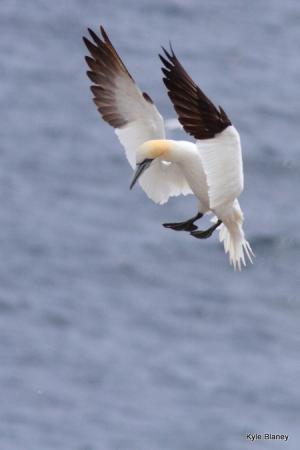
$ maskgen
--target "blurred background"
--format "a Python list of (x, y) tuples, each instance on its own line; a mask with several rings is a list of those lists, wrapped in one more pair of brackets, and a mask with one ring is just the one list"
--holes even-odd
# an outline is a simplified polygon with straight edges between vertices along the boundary
[[(62, 0), (58, 2), (0, 0), (1, 53), (0, 74), (1, 127), (0, 152), (0, 448), (6, 450), (239, 450), (253, 445), (245, 439), (247, 433), (289, 434), (288, 442), (261, 441), (255, 444), (262, 449), (300, 449), (299, 231), (299, 81), (300, 3), (295, 0), (282, 1), (194, 0)], [(242, 136), (246, 188), (240, 200), (246, 216), (245, 232), (257, 256), (254, 265), (234, 274), (216, 234), (203, 242), (161, 227), (162, 222), (186, 219), (196, 211), (194, 198), (174, 198), (163, 208), (151, 202), (140, 189), (128, 190), (132, 173), (112, 129), (101, 120), (91, 99), (84, 58), (86, 52), (81, 39), (88, 26), (96, 30), (102, 22), (140, 87), (151, 95), (166, 119), (176, 117), (163, 85), (157, 52), (171, 40), (177, 55), (195, 80), (213, 101), (223, 106)], [(169, 133), (172, 138), (183, 137), (181, 130)]]

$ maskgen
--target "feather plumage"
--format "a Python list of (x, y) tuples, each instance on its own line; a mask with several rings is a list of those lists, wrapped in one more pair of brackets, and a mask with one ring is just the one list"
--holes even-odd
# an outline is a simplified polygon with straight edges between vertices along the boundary
[[(94, 96), (94, 101), (104, 120), (114, 127), (116, 133), (125, 150), (130, 165), (134, 168), (136, 163), (136, 153), (139, 146), (148, 140), (165, 138), (165, 131), (163, 119), (149, 95), (141, 91), (113, 46), (104, 28), (100, 26), (101, 38), (89, 29), (93, 43), (84, 36), (83, 40), (91, 55), (86, 57), (86, 61), (90, 69), (86, 73), (93, 83), (91, 90)], [(187, 183), (175, 164), (164, 165), (163, 161), (159, 161), (149, 169), (149, 173), (145, 173), (139, 181), (146, 194), (154, 201), (158, 203), (164, 203), (172, 196), (191, 193)]]

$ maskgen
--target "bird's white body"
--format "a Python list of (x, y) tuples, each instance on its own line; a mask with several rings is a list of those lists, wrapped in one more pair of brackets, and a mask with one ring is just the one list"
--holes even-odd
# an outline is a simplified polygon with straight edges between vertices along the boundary
[[(191, 192), (197, 197), (199, 204), (198, 209), (202, 214), (213, 213), (222, 223), (219, 236), (220, 241), (224, 243), (225, 253), (229, 252), (230, 263), (241, 271), (241, 264), (245, 264), (245, 254), (251, 262), (253, 253), (249, 244), (245, 238), (242, 225), (244, 220), (243, 214), (236, 196), (243, 189), (243, 173), (236, 170), (237, 174), (235, 182), (230, 185), (226, 179), (229, 170), (235, 171), (237, 165), (241, 167), (242, 161), (239, 137), (235, 128), (230, 126), (217, 137), (217, 143), (213, 144), (214, 139), (199, 142), (195, 144), (189, 141), (161, 140), (153, 140), (143, 143), (137, 151), (137, 161), (143, 160), (145, 155), (152, 156), (160, 153), (153, 164), (154, 172), (152, 176), (152, 182), (156, 186), (155, 172), (159, 170), (159, 165), (166, 161), (171, 164), (166, 166), (165, 171), (172, 170), (172, 165), (177, 167), (179, 186), (182, 182), (181, 176), (184, 178)], [(236, 153), (232, 163), (224, 158), (222, 163), (224, 174), (221, 167), (218, 172), (217, 164), (213, 165), (210, 160), (209, 169), (215, 168), (215, 174), (212, 169), (208, 176), (205, 157), (202, 155), (209, 149), (211, 160), (215, 159), (211, 155), (225, 149), (226, 144), (229, 148), (231, 139), (231, 153)], [(142, 187), (147, 191), (143, 185), (143, 174), (140, 181)], [(215, 188), (215, 183), (219, 183), (219, 191)], [(218, 181), (213, 179), (218, 176)], [(238, 165), (235, 158), (238, 157)], [(209, 184), (210, 180), (213, 190)], [(173, 177), (173, 182), (177, 182)]]
[(163, 204), (172, 196), (194, 194), (198, 200), (198, 211), (203, 214), (212, 212), (221, 224), (219, 237), (229, 255), (230, 263), (236, 268), (241, 269), (241, 264), (245, 264), (245, 254), (251, 262), (252, 251), (243, 233), (243, 214), (237, 199), (244, 187), (241, 146), (239, 135), (222, 108), (218, 110), (186, 73), (174, 54), (164, 51), (168, 59), (161, 57), (164, 67), (164, 81), (169, 91), (170, 96), (184, 129), (196, 138), (196, 142), (167, 140), (165, 134), (165, 128), (163, 119), (150, 97), (139, 89), (114, 48), (103, 28), (101, 28), (102, 40), (93, 32), (89, 30), (95, 44), (83, 38), (93, 58), (87, 57), (86, 61), (92, 71), (86, 72), (94, 84), (91, 88), (94, 95), (94, 100), (104, 120), (114, 127), (116, 133), (125, 150), (127, 158), (132, 168), (137, 167), (134, 183), (138, 178), (141, 186), (148, 196), (156, 203)]
[(172, 162), (178, 166), (188, 185), (192, 192), (197, 198), (199, 201), (199, 212), (205, 213), (210, 210), (209, 203), (208, 188), (207, 181), (199, 151), (196, 144), (188, 141), (174, 141), (170, 141), (170, 149), (169, 154), (167, 157), (167, 161)]

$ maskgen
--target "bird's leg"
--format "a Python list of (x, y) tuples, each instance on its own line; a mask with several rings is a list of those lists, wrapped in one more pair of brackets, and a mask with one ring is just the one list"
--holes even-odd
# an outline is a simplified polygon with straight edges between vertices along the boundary
[(200, 239), (204, 239), (208, 238), (212, 235), (216, 228), (220, 226), (222, 222), (221, 220), (218, 220), (214, 225), (209, 228), (205, 230), (202, 230), (192, 231), (190, 234), (195, 237)]
[(195, 221), (199, 219), (204, 215), (200, 212), (196, 214), (196, 215), (189, 219), (183, 222), (175, 223), (165, 223), (162, 225), (166, 228), (169, 228), (178, 231), (190, 231), (197, 230), (197, 226), (195, 225), (194, 224)]

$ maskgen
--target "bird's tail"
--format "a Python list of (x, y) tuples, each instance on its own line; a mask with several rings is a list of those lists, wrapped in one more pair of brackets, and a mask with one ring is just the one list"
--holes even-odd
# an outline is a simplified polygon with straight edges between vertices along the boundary
[(252, 263), (254, 254), (249, 243), (245, 238), (245, 236), (242, 225), (243, 225), (243, 214), (237, 201), (230, 215), (226, 217), (219, 229), (219, 240), (224, 243), (225, 253), (229, 253), (229, 258), (230, 264), (234, 266), (234, 270), (238, 269), (240, 271), (242, 267), (242, 263), (245, 267), (246, 263), (246, 257)]

